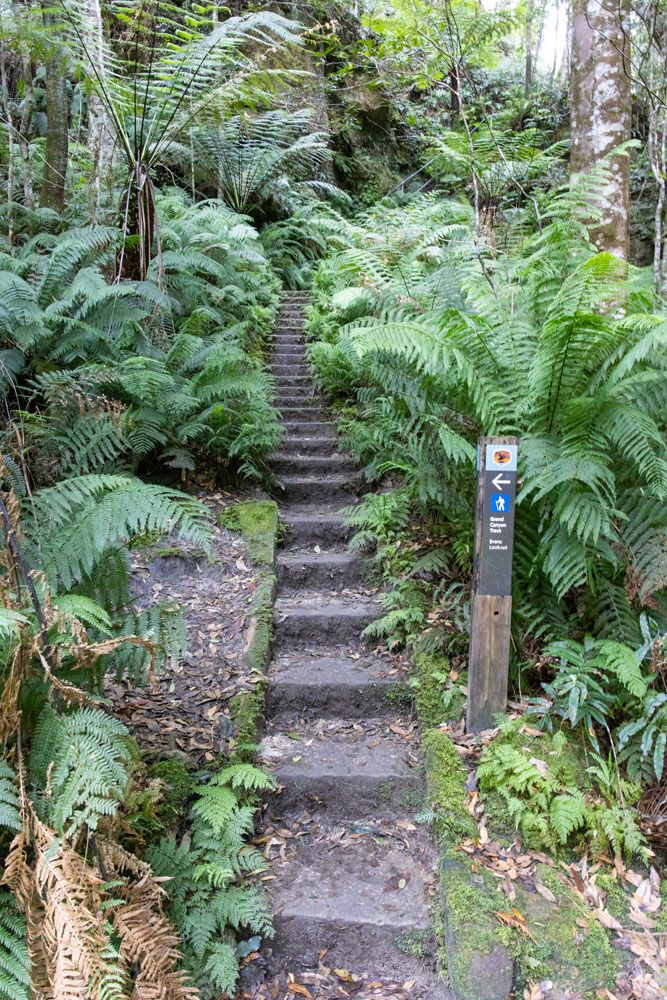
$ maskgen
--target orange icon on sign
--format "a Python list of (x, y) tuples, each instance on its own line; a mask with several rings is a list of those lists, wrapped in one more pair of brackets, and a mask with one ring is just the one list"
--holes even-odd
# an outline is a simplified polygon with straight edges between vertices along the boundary
[(493, 454), (493, 460), (495, 464), (500, 465), (504, 465), (511, 461), (511, 453), (506, 450), (496, 450)]

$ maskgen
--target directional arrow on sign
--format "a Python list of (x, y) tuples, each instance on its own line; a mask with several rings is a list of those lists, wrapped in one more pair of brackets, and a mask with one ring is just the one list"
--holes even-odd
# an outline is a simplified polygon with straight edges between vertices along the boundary
[(500, 491), (502, 486), (511, 484), (511, 480), (502, 478), (502, 474), (498, 474), (492, 481), (493, 485)]

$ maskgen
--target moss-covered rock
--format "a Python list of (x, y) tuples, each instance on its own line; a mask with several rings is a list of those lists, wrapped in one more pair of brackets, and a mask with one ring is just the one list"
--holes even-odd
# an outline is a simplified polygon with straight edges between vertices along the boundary
[(418, 650), (413, 656), (415, 697), (418, 715), (422, 726), (437, 726), (449, 721), (456, 721), (462, 716), (466, 696), (458, 687), (446, 684), (450, 670), (449, 659), (440, 653), (427, 653)]
[(220, 523), (229, 530), (241, 532), (249, 558), (255, 567), (274, 566), (276, 540), (278, 528), (278, 514), (276, 501), (248, 501), (238, 503), (224, 509), (220, 515)]
[(253, 758), (259, 724), (264, 711), (266, 684), (265, 678), (270, 658), (273, 626), (273, 608), (276, 587), (275, 556), (279, 527), (277, 505), (274, 501), (246, 501), (226, 508), (219, 517), (226, 528), (242, 532), (247, 556), (253, 567), (259, 570), (251, 599), (250, 622), (245, 639), (244, 664), (259, 677), (251, 690), (239, 693), (230, 701), (230, 713), (234, 728), (234, 752), (241, 760)]
[(466, 774), (455, 746), (444, 731), (437, 729), (426, 730), (422, 737), (422, 746), (425, 757), (429, 795), (435, 809), (437, 830), (438, 835), (454, 842), (476, 835), (476, 826), (467, 808), (465, 782)]
[(448, 976), (457, 1000), (506, 1000), (512, 989), (514, 977), (514, 966), (509, 932), (498, 923), (495, 914), (503, 906), (495, 882), (484, 870), (473, 872), (468, 861), (463, 859), (459, 853), (451, 849), (444, 852), (441, 861), (441, 880)]
[(597, 996), (599, 990), (613, 989), (620, 966), (619, 952), (613, 947), (608, 933), (586, 908), (582, 900), (563, 883), (554, 869), (541, 865), (538, 869), (538, 878), (556, 895), (557, 903), (550, 902), (518, 884), (516, 905), (525, 917), (535, 941), (523, 936), (516, 940), (519, 987), (538, 976), (552, 980), (558, 988), (579, 993), (588, 999)]

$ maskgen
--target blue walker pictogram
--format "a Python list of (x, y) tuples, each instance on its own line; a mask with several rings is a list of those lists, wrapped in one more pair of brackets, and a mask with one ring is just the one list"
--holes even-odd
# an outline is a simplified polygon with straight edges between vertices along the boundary
[(491, 495), (491, 513), (500, 514), (508, 513), (510, 509), (510, 504), (511, 502), (510, 495), (505, 493), (500, 493)]

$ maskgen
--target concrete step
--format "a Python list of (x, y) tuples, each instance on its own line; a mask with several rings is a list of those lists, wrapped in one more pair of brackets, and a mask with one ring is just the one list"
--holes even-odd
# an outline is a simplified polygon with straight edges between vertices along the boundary
[(277, 564), (280, 593), (285, 594), (321, 587), (325, 589), (350, 588), (360, 584), (363, 579), (364, 571), (367, 567), (367, 560), (358, 555), (342, 552), (311, 552), (293, 553), (279, 553)]
[(390, 732), (391, 715), (384, 719), (322, 719), (303, 725), (298, 714), (292, 719), (280, 717), (276, 720), (279, 730), (270, 721), (260, 745), (260, 757), (270, 766), (281, 789), (274, 800), (274, 810), (283, 813), (307, 809), (320, 811), (330, 821), (345, 821), (375, 818), (385, 815), (413, 816), (422, 807), (425, 792), (423, 777), (419, 764), (416, 741), (410, 742)]
[(347, 525), (344, 516), (336, 513), (322, 512), (312, 512), (297, 513), (284, 510), (281, 514), (281, 520), (285, 526), (285, 545), (292, 545), (308, 543), (324, 545), (341, 544), (347, 541), (353, 532), (352, 528)]
[(338, 475), (345, 475), (349, 479), (354, 479), (356, 472), (346, 455), (333, 453), (333, 449), (329, 455), (315, 454), (298, 455), (293, 452), (283, 452), (275, 453), (271, 459), (272, 468), (280, 475), (300, 475), (307, 476), (331, 473)]
[(268, 718), (293, 715), (323, 718), (343, 717), (353, 719), (364, 719), (371, 715), (380, 715), (395, 707), (398, 698), (403, 689), (398, 679), (389, 675), (382, 660), (368, 655), (354, 654), (359, 658), (353, 659), (339, 648), (314, 647), (297, 653), (289, 652), (274, 658), (269, 676), (267, 692), (266, 710)]
[(359, 639), (364, 628), (382, 615), (382, 609), (377, 601), (360, 594), (349, 595), (343, 594), (332, 596), (323, 593), (301, 597), (279, 596), (274, 605), (274, 633), (276, 649), (297, 648), (297, 643), (344, 643)]
[(285, 500), (305, 500), (339, 502), (340, 506), (354, 502), (355, 498), (355, 484), (350, 482), (347, 477), (319, 476), (312, 476), (291, 474), (282, 476), (279, 484), (282, 489), (282, 495)]

